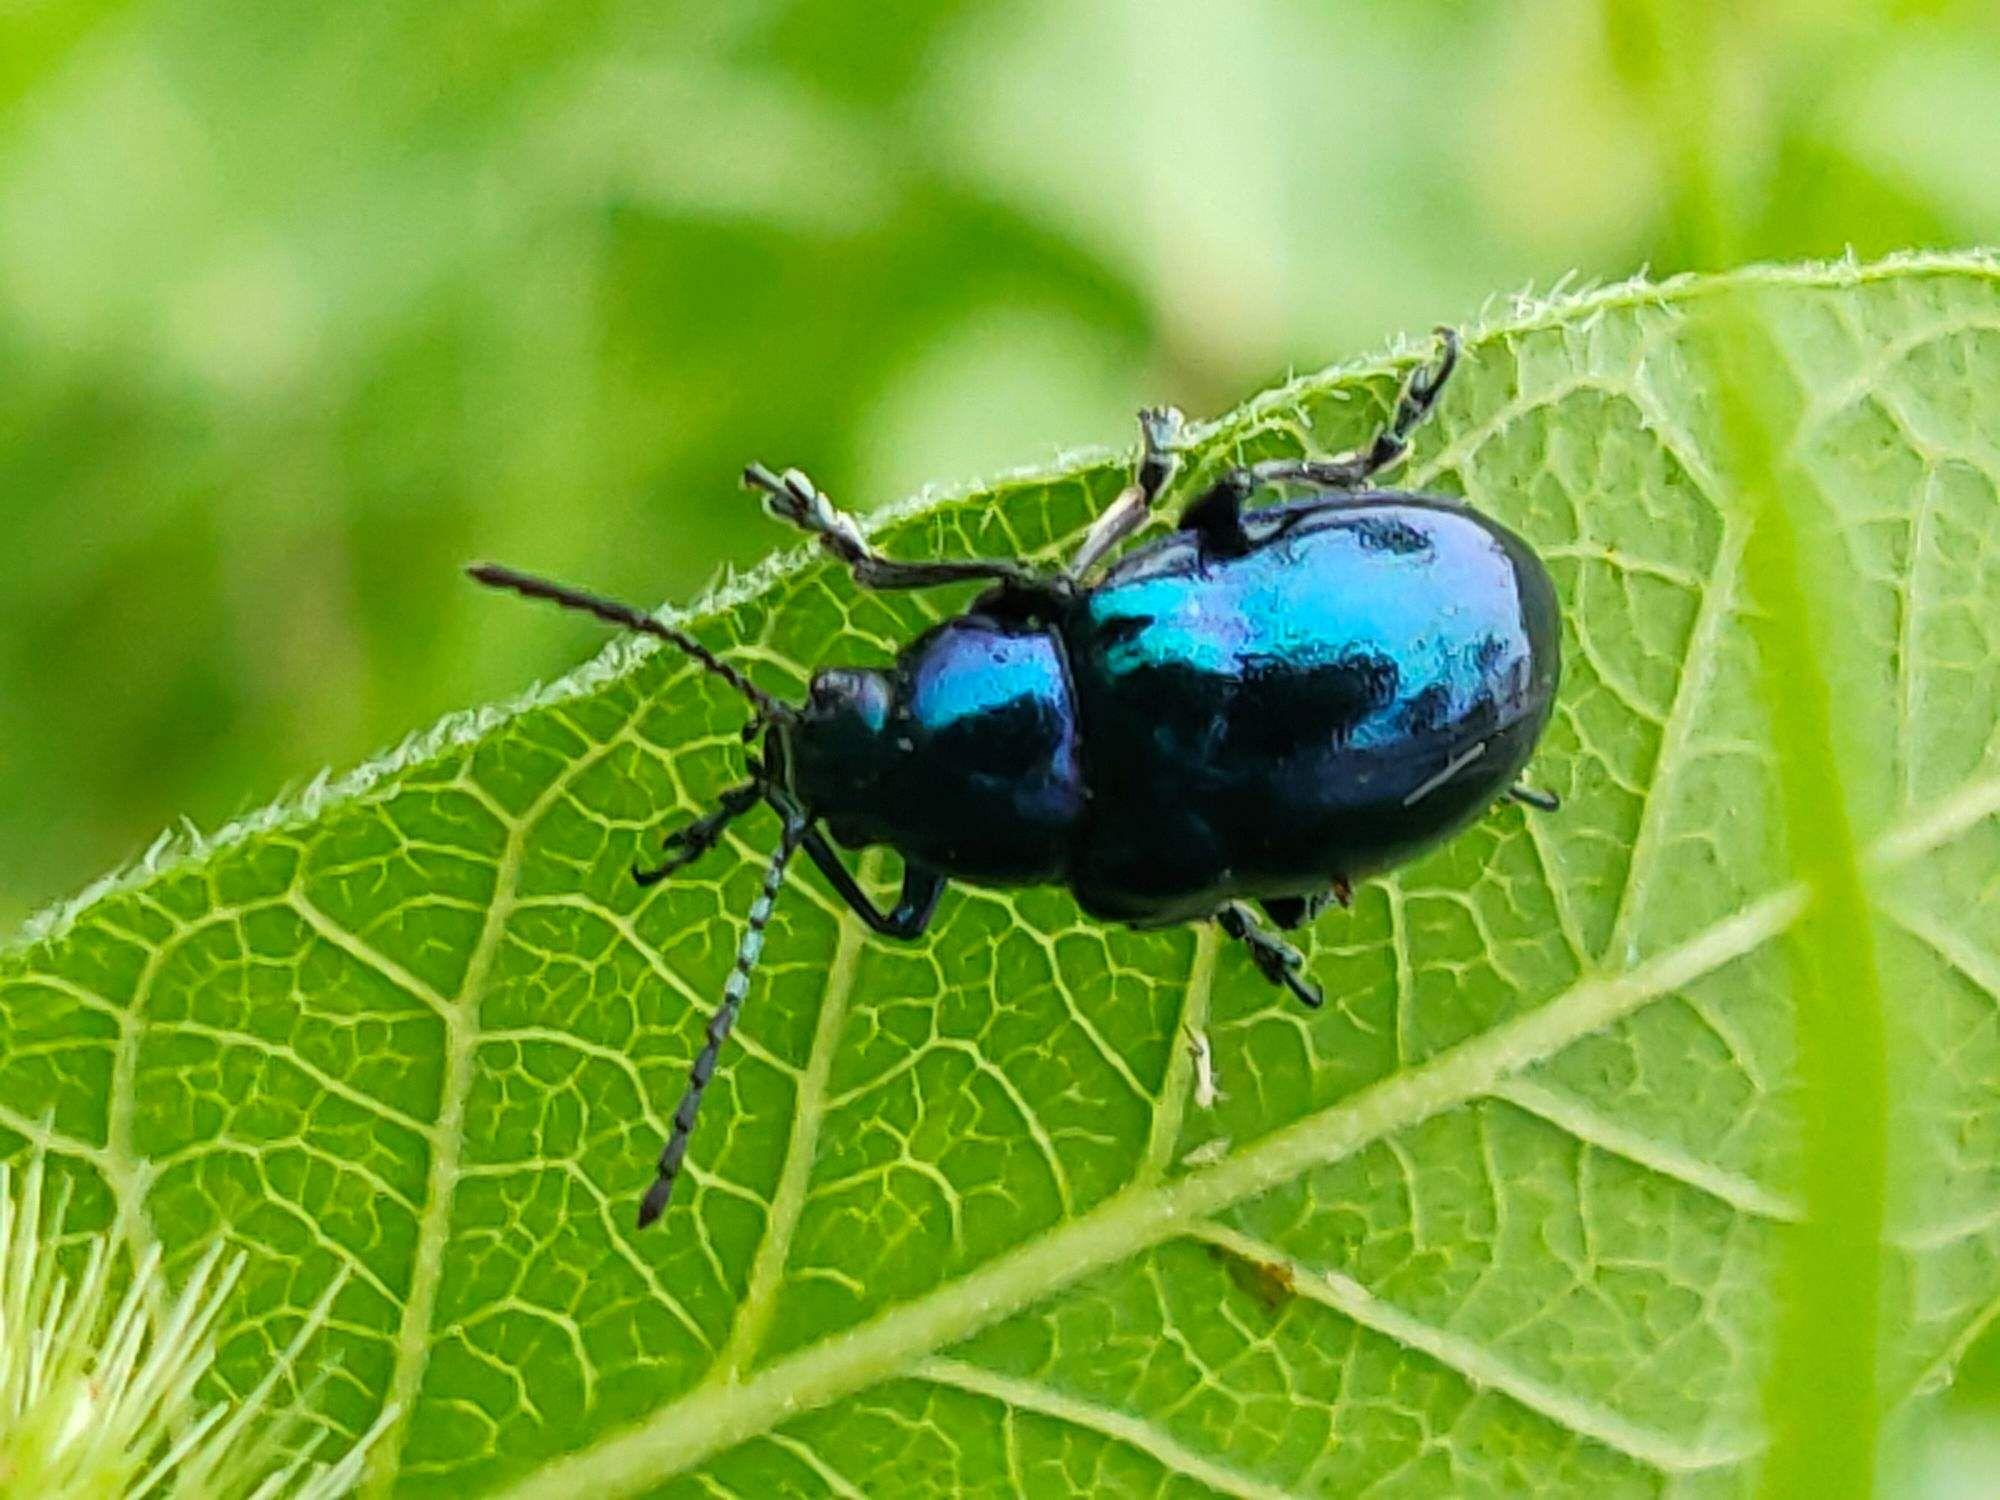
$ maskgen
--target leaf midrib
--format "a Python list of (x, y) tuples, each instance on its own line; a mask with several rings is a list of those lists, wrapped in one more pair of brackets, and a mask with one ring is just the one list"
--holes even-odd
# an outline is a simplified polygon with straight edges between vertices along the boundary
[[(511, 1500), (631, 1493), (813, 1408), (908, 1371), (911, 1365), (1087, 1276), (1173, 1237), (1214, 1214), (1433, 1116), (1494, 1093), (1507, 1078), (1764, 945), (1789, 927), (1806, 909), (1806, 890), (1797, 883), (1781, 888), (1623, 974), (1586, 976), (1543, 1005), (1278, 1131), (1222, 1162), (1156, 1186), (1133, 1186), (1085, 1215), (951, 1283), (766, 1367), (743, 1384), (703, 1388), (582, 1452), (557, 1459), (499, 1492)], [(1968, 783), (1925, 814), (1886, 833), (1870, 849), (1870, 865), (1887, 872), (1941, 846), (2000, 810), (2000, 776)]]
[[(250, 834), (267, 835), (274, 830), (297, 826), (335, 806), (359, 801), (369, 786), (377, 786), (412, 768), (433, 763), (443, 756), (461, 751), (488, 736), (496, 725), (504, 726), (510, 716), (531, 707), (558, 709), (563, 700), (595, 692), (607, 682), (624, 676), (637, 653), (618, 645), (570, 679), (502, 710), (489, 710), (451, 720), (398, 754), (378, 761), (342, 781), (328, 794), (317, 789), (296, 803), (259, 814), (205, 844), (197, 842), (190, 846), (195, 855), (206, 855)], [(1646, 303), (1672, 312), (1676, 303), (1691, 301), (1720, 284), (1759, 280), (1797, 285), (1856, 286), (1891, 274), (1908, 275), (1912, 269), (1947, 274), (1995, 277), (1993, 263), (1969, 257), (1933, 257), (1915, 261), (1893, 262), (1881, 267), (1780, 270), (1746, 275), (1739, 273), (1712, 281), (1682, 282), (1661, 287), (1613, 288), (1566, 303), (1560, 310), (1545, 309), (1533, 315), (1498, 320), (1479, 332), (1478, 337), (1520, 332), (1574, 316), (1579, 306), (1615, 307)], [(133, 1097), (129, 1068), (123, 1073), (124, 1087), (114, 1083), (111, 1105), (113, 1117), (106, 1147), (62, 1140), (45, 1120), (40, 1130), (23, 1132), (63, 1149), (93, 1160), (107, 1159), (115, 1163), (114, 1190), (121, 1216), (128, 1220), (128, 1232), (147, 1233), (142, 1188), (143, 1164), (130, 1156), (129, 1129), (120, 1127), (117, 1117), (122, 1101), (129, 1111)], [(1224, 444), (1277, 419), (1294, 398), (1289, 391), (1308, 386), (1315, 388), (1335, 385), (1356, 375), (1377, 375), (1398, 361), (1372, 358), (1313, 375), (1285, 391), (1274, 392), (1199, 432), (1198, 437), (1203, 444)], [(1951, 836), (1949, 811), (1993, 790), (1988, 783), (1963, 786), (1958, 794), (1935, 805), (1929, 816), (1913, 817), (1877, 842), (1871, 856), (1881, 863), (1892, 865), (1920, 853)], [(878, 1324), (936, 1300), (948, 1300), (974, 1282), (970, 1276), (958, 1284), (941, 1287), (912, 1304), (886, 1312), (862, 1328), (839, 1334), (770, 1366), (740, 1386), (725, 1379), (714, 1382), (718, 1393), (733, 1398), (764, 1388), (764, 1383), (796, 1362), (825, 1351), (834, 1353)], [(1711, 578), (1700, 603), (1700, 613), (1682, 660), (1682, 676), (1667, 707), (1669, 720), (1679, 716), (1682, 704), (1696, 695), (1686, 692), (1687, 680), (1697, 666), (1712, 667), (1706, 660), (1712, 653), (1697, 651), (1703, 617), (1726, 618), (1730, 611), (1716, 606), (1718, 596), (1735, 590), (1717, 590)], [(1993, 321), (1955, 316), (1938, 327), (1928, 327), (1890, 345), (1852, 385), (1872, 379), (1877, 368), (1885, 368), (1943, 334), (1956, 333), (1968, 328), (1993, 328)], [(732, 602), (753, 594), (795, 570), (799, 559), (788, 555), (741, 584), (695, 605), (686, 615), (702, 620), (725, 612)], [(136, 1057), (137, 1042), (148, 1026), (145, 1010), (150, 981), (150, 969), (133, 1001), (123, 1006), (106, 1006), (118, 1013), (121, 1034), (117, 1049), (120, 1061)], [(402, 1381), (404, 1353), (415, 1349), (409, 1368), (415, 1370), (414, 1384), (419, 1386), (434, 1330), (426, 1326), (414, 1326), (414, 1315), (408, 1309), (395, 1346), (398, 1357), (398, 1385)], [(1174, 1046), (1168, 1083), (1179, 1082), (1180, 1086), (1161, 1089), (1152, 1140), (1171, 1148), (1174, 1133), (1161, 1129), (1161, 1121), (1169, 1106), (1178, 1113), (1185, 1090), (1188, 1068), (1180, 1047)], [(684, 1398), (675, 1406), (663, 1408), (649, 1417), (641, 1427), (603, 1439), (579, 1457), (584, 1459), (611, 1451), (659, 1425), (675, 1420), (692, 1420), (690, 1398)], [(59, 933), (69, 920), (91, 900), (114, 890), (129, 890), (137, 878), (132, 873), (102, 884), (58, 919), (31, 929), (32, 938), (42, 939)], [(1301, 1121), (1286, 1131), (1317, 1131), (1339, 1135), (1344, 1112), (1361, 1105), (1367, 1096), (1358, 1094), (1308, 1120)], [(1664, 769), (1665, 775), (1656, 777), (1641, 817), (1646, 821), (1655, 806), (1668, 800), (1663, 794), (1665, 781), (1679, 766), (1664, 742), (1655, 757), (1655, 771)], [(1065, 1233), (1137, 1198), (1141, 1189), (1165, 1191), (1181, 1186), (1179, 1182), (1163, 1188), (1140, 1177), (1124, 1193), (1102, 1205), (1093, 1214), (1064, 1227), (1059, 1233)], [(1796, 887), (1767, 898), (1729, 920), (1695, 935), (1672, 952), (1680, 953), (1700, 944), (1749, 914), (1765, 911), (1770, 903), (1788, 894), (1798, 896)], [(436, 1209), (441, 1233), (448, 1235), (450, 1222), (449, 1201), (458, 1174), (454, 1171), (446, 1192), (427, 1199), (427, 1210)], [(188, 859), (187, 852), (177, 849), (164, 858), (149, 861), (136, 873), (150, 879)], [(480, 996), (468, 983), (455, 1006), (471, 1000), (467, 1021), (475, 1042), (483, 1035), (478, 1028), (477, 1003)], [(1836, 393), (1842, 400), (1829, 401), (1823, 394), (1801, 426), (1823, 419), (1826, 407), (1843, 405), (1849, 391), (1846, 387)], [(1579, 992), (1596, 982), (1589, 974), (1586, 960), (1585, 978), (1548, 1003), (1544, 1007), (1571, 1003)], [(535, 819), (533, 814), (519, 820), (505, 814), (502, 819), (509, 827), (509, 849)], [(1640, 859), (1641, 848), (1636, 846), (1627, 870), (1627, 897), (1631, 893), (1639, 867), (1650, 862)], [(1512, 1022), (1464, 1045), (1468, 1047), (1513, 1033), (1520, 1023)], [(1466, 451), (1465, 439), (1472, 435), (1483, 441), (1485, 433), (1461, 434), (1444, 456), (1432, 462), (1433, 469), (1451, 454)], [(377, 1454), (399, 1442), (411, 1416), (407, 1407), (392, 1441), (378, 1446)], [(1325, 1160), (1336, 1160), (1380, 1135), (1360, 1137)], [(1088, 1272), (1094, 1266), (1078, 1265), (1068, 1275), (1050, 1285), (1051, 1289)], [(1074, 477), (1080, 461), (1073, 457), (1059, 464), (1060, 475)], [(836, 1361), (819, 1369), (824, 1376), (855, 1368)], [(578, 766), (565, 766), (556, 779), (558, 787), (569, 783)], [(23, 951), (24, 946), (0, 940), (0, 957)], [(1416, 1071), (1421, 1075), (1456, 1054), (1443, 1054)], [(1447, 1099), (1435, 1108), (1450, 1108), (1478, 1096), (1472, 1093), (1463, 1099)], [(1605, 946), (1606, 962), (1616, 962), (1612, 956), (1622, 951), (1615, 941)], [(822, 1393), (810, 1397), (814, 1403), (839, 1395), (838, 1389), (828, 1388)], [(1142, 1243), (1151, 1244), (1172, 1236), (1173, 1230), (1168, 1227)], [(1025, 1251), (1016, 1251), (985, 1269), (1010, 1264)], [(151, 956), (154, 968), (173, 945), (165, 944)], [(1654, 996), (1642, 995), (1631, 999), (1630, 1009), (1640, 1008)], [(1980, 1327), (2000, 1308), (2000, 1298), (1977, 1322)], [(1563, 893), (1558, 882), (1549, 880), (1561, 912)], [(1583, 383), (1594, 389), (1610, 389), (1603, 380), (1593, 378)], [(544, 1475), (530, 1475), (522, 1484), (531, 1487), (541, 1482)], [(420, 1342), (412, 1345), (399, 1335), (413, 1330)], [(1674, 424), (1660, 424), (1665, 432), (1684, 438)], [(1260, 1152), (1275, 1136), (1251, 1147), (1248, 1155)], [(369, 961), (380, 968), (380, 956), (369, 950)], [(864, 1378), (840, 1389), (852, 1389), (870, 1382)], [(1010, 1309), (1002, 1307), (991, 1310), (992, 1317), (1002, 1316)], [(477, 794), (478, 786), (468, 778), (462, 784)], [(773, 1262), (782, 1281), (782, 1255)], [(1623, 899), (1616, 927), (1624, 926)], [(892, 519), (908, 516), (909, 508), (901, 508)], [(545, 1474), (573, 1460), (558, 1460)], [(1512, 1065), (1516, 1070), (1534, 1060), (1527, 1058)], [(431, 1129), (444, 1131), (446, 1123), (442, 1118)], [(454, 1127), (446, 1132), (456, 1138), (463, 1133)], [(1553, 876), (1547, 861), (1543, 861), (1544, 874)], [(504, 940), (505, 919), (497, 920)], [(454, 1138), (452, 1151), (461, 1150), (460, 1142)], [(417, 987), (405, 986), (412, 994), (421, 994)], [(482, 795), (481, 800), (493, 811), (493, 804)], [(1215, 1171), (1230, 1167), (1234, 1163), (1224, 1162)], [(1510, 407), (1495, 416), (1505, 416), (1514, 409)], [(1574, 937), (1565, 922), (1565, 937)], [(1384, 1131), (1397, 1128), (1393, 1122), (1383, 1127)], [(1628, 973), (1624, 980), (1629, 983), (1635, 975)], [(554, 796), (557, 787), (551, 787), (547, 795)], [(546, 798), (537, 798), (538, 810)], [(0, 1106), (0, 1118), (5, 1118), (4, 1106)], [(1691, 468), (1690, 477), (1701, 483)], [(497, 919), (489, 912), (489, 925)], [(1792, 916), (1780, 913), (1788, 923)], [(586, 764), (597, 757), (585, 757)], [(1130, 1249), (1143, 1248), (1137, 1242)], [(436, 1140), (429, 1142), (435, 1152)], [(629, 724), (624, 732), (629, 740)], [(136, 1223), (129, 1222), (136, 1213)]]

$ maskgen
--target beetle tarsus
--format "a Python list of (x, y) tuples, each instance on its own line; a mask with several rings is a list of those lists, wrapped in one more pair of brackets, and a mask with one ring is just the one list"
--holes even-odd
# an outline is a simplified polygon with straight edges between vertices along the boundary
[(1179, 464), (1178, 446), (1184, 422), (1183, 413), (1171, 406), (1143, 408), (1138, 415), (1142, 436), (1142, 454), (1134, 481), (1148, 497), (1156, 498), (1165, 488)]
[(1268, 982), (1285, 987), (1302, 1003), (1316, 1010), (1324, 1004), (1324, 998), (1317, 986), (1303, 976), (1304, 959), (1302, 954), (1288, 943), (1263, 929), (1242, 902), (1231, 902), (1218, 912), (1215, 919), (1227, 936), (1243, 943), (1251, 960)]
[(676, 871), (698, 860), (717, 845), (728, 825), (763, 799), (766, 790), (761, 779), (754, 779), (728, 789), (719, 796), (716, 809), (684, 827), (672, 831), (666, 836), (665, 845), (670, 852), (666, 860), (657, 866), (649, 868), (634, 865), (631, 872), (635, 882), (645, 888), (657, 884)]
[(1561, 800), (1558, 794), (1520, 784), (1509, 787), (1507, 794), (1512, 800), (1537, 810), (1547, 812), (1555, 812), (1561, 809)]
[(1456, 329), (1447, 325), (1439, 325), (1433, 330), (1440, 342), (1440, 354), (1431, 364), (1421, 367), (1412, 375), (1404, 399), (1417, 401), (1421, 405), (1407, 421), (1406, 430), (1422, 420), (1456, 368), (1460, 350), (1460, 338)]

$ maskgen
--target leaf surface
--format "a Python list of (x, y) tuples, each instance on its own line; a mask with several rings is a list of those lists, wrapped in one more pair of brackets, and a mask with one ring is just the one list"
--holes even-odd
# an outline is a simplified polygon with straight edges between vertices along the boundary
[[(1291, 1008), (1212, 935), (1101, 929), (1058, 891), (952, 893), (929, 940), (903, 947), (868, 939), (812, 872), (795, 873), (669, 1218), (641, 1235), (631, 1217), (776, 830), (762, 813), (689, 877), (640, 891), (626, 868), (738, 770), (737, 708), (675, 660), (626, 645), (523, 703), (450, 722), (378, 764), (110, 881), (0, 955), (0, 1150), (39, 1141), (70, 1167), (84, 1206), (184, 1265), (219, 1232), (251, 1258), (223, 1333), (222, 1378), (247, 1387), (335, 1277), (347, 1278), (321, 1343), (326, 1421), (352, 1438), (397, 1402), (370, 1487), (399, 1494), (1136, 1494), (1737, 1493), (1755, 1481), (1782, 1234), (1801, 1211), (1792, 974), (1782, 947), (1808, 902), (1784, 852), (1777, 772), (1742, 571), (1752, 512), (1722, 471), (1713, 376), (1689, 320), (1708, 298), (1737, 297), (1778, 350), (1783, 460), (1806, 479), (1815, 587), (1839, 633), (1819, 641), (1890, 1017), (1890, 1159), (1879, 1385), (1891, 1409), (1941, 1380), (2000, 1299), (2000, 699), (1995, 487), (2000, 481), (2000, 272), (1968, 257), (1686, 280), (1516, 309), (1479, 330), (1404, 482), (1468, 497), (1540, 547), (1565, 599), (1566, 685), (1532, 778), (1566, 799), (1555, 817), (1509, 807), (1315, 926), (1310, 963), (1332, 999), (1318, 1016)], [(786, 693), (826, 660), (880, 661), (953, 600), (859, 596), (824, 562), (793, 556), (691, 612), (693, 625)], [(1124, 481), (1118, 454), (895, 511), (881, 530), (891, 552), (1057, 555)], [(1193, 482), (1234, 458), (1349, 447), (1382, 420), (1407, 356), (1304, 378), (1195, 433)], [(1222, 1097), (1197, 1102), (1188, 1032), (1207, 1035)]]

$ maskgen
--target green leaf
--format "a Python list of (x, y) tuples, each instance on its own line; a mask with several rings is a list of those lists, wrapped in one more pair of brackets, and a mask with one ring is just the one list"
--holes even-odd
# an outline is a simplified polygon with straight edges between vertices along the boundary
[[(1638, 285), (1510, 311), (1479, 330), (1407, 477), (1499, 514), (1543, 549), (1566, 599), (1566, 686), (1533, 778), (1566, 798), (1559, 816), (1509, 808), (1316, 925), (1311, 962), (1332, 1000), (1318, 1016), (1291, 1007), (1210, 934), (1103, 930), (1056, 891), (954, 893), (931, 939), (904, 947), (868, 939), (808, 872), (794, 875), (674, 1208), (659, 1231), (635, 1233), (631, 1215), (755, 886), (768, 814), (689, 877), (642, 892), (626, 867), (737, 770), (737, 706), (674, 660), (627, 646), (509, 709), (452, 721), (385, 760), (207, 840), (183, 840), (56, 915), (0, 960), (0, 1149), (42, 1145), (78, 1182), (79, 1211), (188, 1267), (217, 1233), (250, 1258), (220, 1333), (221, 1380), (246, 1389), (344, 1272), (319, 1349), (327, 1424), (354, 1440), (392, 1400), (403, 1414), (378, 1446), (372, 1488), (409, 1494), (986, 1493), (1736, 1493), (1756, 1481), (1781, 1300), (1826, 1310), (1879, 1355), (1875, 1396), (1889, 1417), (1914, 1411), (2000, 1304), (2000, 677), (2000, 556), (1988, 542), (2000, 468), (2000, 268), (1966, 256)], [(1818, 1197), (1795, 1017), (1838, 1028), (1840, 986), (1794, 1006), (1817, 843), (1789, 857), (1785, 796), (1822, 783), (1843, 797), (1886, 1006), (1886, 1129), (1880, 1302), (1847, 1285), (1778, 1285), (1788, 1228)], [(719, 594), (690, 618), (779, 690), (825, 659), (880, 660), (952, 600), (860, 597), (821, 560), (795, 557)], [(1769, 346), (1770, 447), (1813, 616), (1789, 636), (1755, 629), (1745, 559), (1765, 485), (1732, 480), (1716, 356), (1689, 314), (1724, 298)], [(1056, 555), (1124, 480), (1117, 454), (902, 509), (883, 524), (892, 551)], [(1380, 422), (1410, 355), (1307, 377), (1196, 433), (1197, 471), (1246, 455), (1344, 448)], [(1767, 712), (1760, 643), (1804, 642), (1828, 689), (1827, 778), (1787, 779), (1801, 718)], [(1207, 1035), (1223, 1097), (1198, 1103), (1186, 1031)]]

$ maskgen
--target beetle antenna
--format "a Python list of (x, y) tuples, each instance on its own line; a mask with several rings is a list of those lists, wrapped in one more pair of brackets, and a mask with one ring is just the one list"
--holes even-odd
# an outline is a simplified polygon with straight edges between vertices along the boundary
[(602, 621), (663, 640), (696, 661), (704, 670), (722, 679), (751, 703), (762, 721), (787, 720), (794, 716), (791, 709), (749, 681), (745, 675), (687, 633), (629, 605), (496, 564), (480, 563), (467, 566), (467, 574), (482, 585), (510, 591), (592, 615)]
[(637, 1217), (638, 1228), (645, 1229), (663, 1214), (683, 1162), (700, 1106), (721, 1047), (731, 1031), (748, 990), (750, 976), (761, 953), (765, 932), (788, 864), (807, 830), (807, 818), (797, 809), (787, 809), (780, 842), (767, 867), (759, 893), (752, 904), (721, 1003), (707, 1024), (705, 1044), (690, 1068), (687, 1086), (673, 1118), (670, 1133), (659, 1158), (656, 1177), (642, 1200)]

